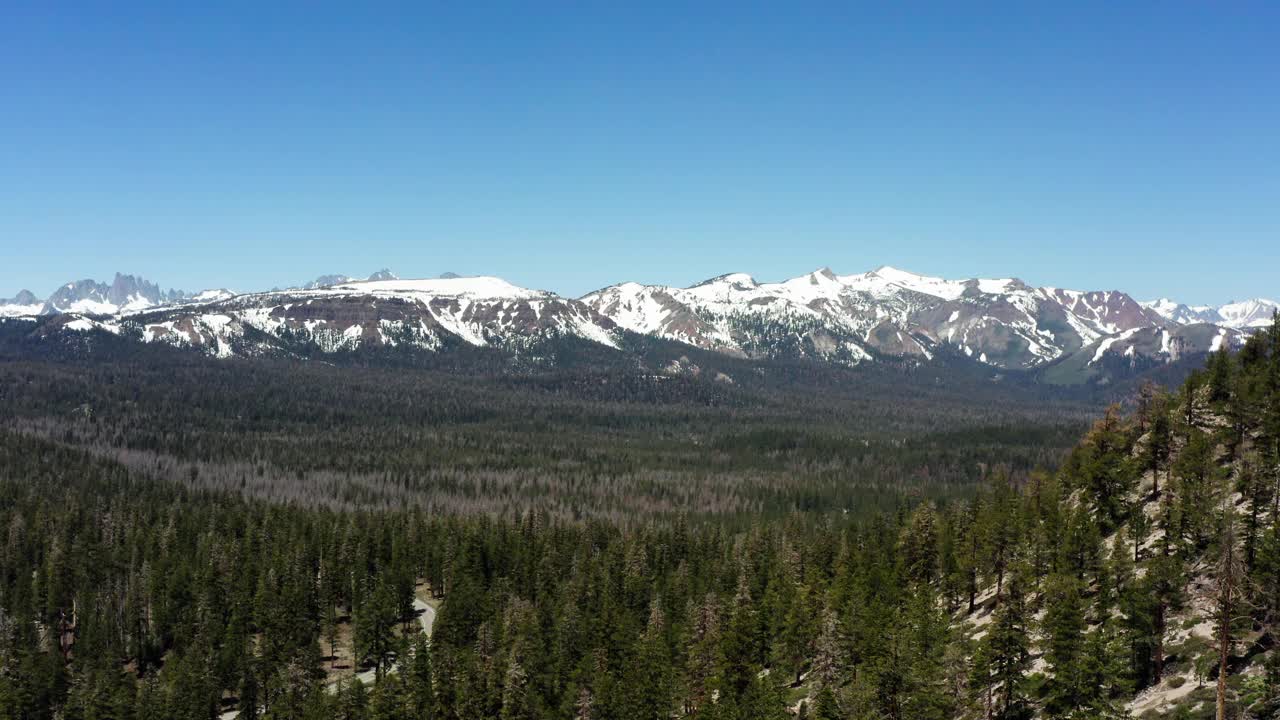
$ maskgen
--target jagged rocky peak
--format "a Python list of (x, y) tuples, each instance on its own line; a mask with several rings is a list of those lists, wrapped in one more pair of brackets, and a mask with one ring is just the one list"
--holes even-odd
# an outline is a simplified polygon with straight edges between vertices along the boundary
[(328, 274), (319, 276), (313, 280), (303, 285), (303, 288), (308, 290), (332, 286), (350, 282), (355, 279), (349, 276), (342, 274)]
[(109, 287), (92, 279), (84, 279), (70, 282), (58, 288), (46, 301), (50, 303), (68, 302), (88, 297), (94, 294), (105, 295)]
[(186, 293), (178, 290), (162, 291), (158, 285), (138, 277), (117, 272), (110, 285), (89, 279), (68, 283), (59, 288), (47, 299), (41, 312), (45, 314), (72, 312), (87, 314), (113, 314), (136, 311), (166, 303), (179, 301), (186, 297)]
[(310, 290), (340, 285), (352, 282), (367, 281), (380, 281), (397, 280), (401, 278), (386, 267), (370, 274), (366, 279), (339, 273), (322, 275), (303, 285), (301, 289)]
[(825, 266), (814, 271), (810, 274), (810, 278), (816, 281), (819, 279), (834, 282), (838, 282), (839, 280), (838, 276), (828, 267)]
[(18, 292), (13, 298), (3, 301), (4, 304), (21, 305), (35, 305), (40, 303), (40, 299), (29, 290), (23, 289)]
[(118, 305), (126, 305), (139, 299), (143, 299), (153, 304), (180, 300), (186, 297), (186, 293), (178, 290), (163, 291), (158, 285), (136, 276), (123, 274), (117, 272), (108, 292), (108, 299)]

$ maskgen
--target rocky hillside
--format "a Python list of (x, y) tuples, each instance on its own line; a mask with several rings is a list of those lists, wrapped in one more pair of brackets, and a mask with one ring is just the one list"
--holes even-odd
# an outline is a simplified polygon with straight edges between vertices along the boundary
[(1239, 354), (1215, 353), (1206, 370), (1195, 374), (1173, 395), (1149, 389), (1140, 396), (1136, 413), (1126, 417), (1114, 410), (1093, 427), (1056, 476), (1041, 476), (1017, 491), (999, 489), (953, 519), (961, 527), (959, 569), (954, 617), (976, 686), (974, 716), (1024, 717), (1269, 718), (1280, 712), (1280, 653), (1276, 652), (1280, 613), (1280, 325), (1253, 336)]

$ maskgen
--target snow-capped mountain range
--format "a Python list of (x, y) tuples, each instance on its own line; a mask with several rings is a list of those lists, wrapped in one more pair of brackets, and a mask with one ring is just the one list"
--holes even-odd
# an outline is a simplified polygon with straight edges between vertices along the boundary
[(1280, 310), (1280, 303), (1264, 299), (1254, 299), (1217, 306), (1190, 306), (1163, 298), (1159, 300), (1141, 303), (1145, 307), (1167, 319), (1179, 324), (1212, 323), (1235, 329), (1245, 329), (1265, 327), (1271, 325), (1273, 313)]
[[(117, 273), (110, 284), (87, 279), (70, 282), (60, 287), (46, 300), (41, 300), (29, 290), (23, 290), (11, 299), (0, 298), (0, 318), (74, 313), (85, 315), (128, 315), (170, 305), (201, 304), (229, 298), (238, 294), (225, 288), (213, 289), (190, 293), (179, 290), (162, 290), (156, 285), (138, 277)], [(315, 289), (359, 280), (347, 275), (334, 274), (321, 276), (300, 286), (304, 289)], [(393, 280), (398, 278), (389, 270), (383, 268), (369, 276), (367, 280)]]
[(131, 276), (118, 274), (111, 285), (86, 281), (67, 284), (43, 302), (26, 292), (0, 304), (0, 316), (54, 316), (45, 326), (73, 332), (98, 328), (138, 339), (195, 348), (217, 356), (296, 351), (300, 346), (324, 353), (373, 348), (405, 347), (434, 352), (465, 345), (523, 352), (557, 338), (574, 338), (625, 352), (632, 336), (648, 336), (743, 358), (811, 358), (850, 365), (885, 358), (939, 359), (964, 358), (1002, 369), (1032, 369), (1054, 366), (1088, 368), (1114, 357), (1129, 363), (1159, 363), (1241, 342), (1250, 331), (1269, 325), (1280, 304), (1260, 299), (1214, 307), (1191, 307), (1166, 299), (1142, 303), (1119, 291), (1085, 291), (1030, 286), (1015, 278), (950, 280), (884, 267), (860, 274), (839, 275), (826, 268), (781, 282), (762, 283), (743, 273), (723, 275), (686, 288), (628, 282), (603, 288), (576, 299), (516, 286), (496, 277), (446, 277), (403, 281), (385, 269), (363, 280), (333, 274), (290, 289), (241, 294), (219, 289), (196, 294), (164, 290)]
[(159, 306), (210, 302), (231, 297), (234, 293), (224, 289), (191, 294), (177, 290), (162, 290), (155, 284), (134, 276), (117, 273), (110, 284), (87, 279), (71, 282), (60, 287), (43, 301), (28, 290), (22, 290), (14, 298), (0, 299), (0, 317), (14, 317), (71, 313), (87, 315), (120, 315), (147, 310)]

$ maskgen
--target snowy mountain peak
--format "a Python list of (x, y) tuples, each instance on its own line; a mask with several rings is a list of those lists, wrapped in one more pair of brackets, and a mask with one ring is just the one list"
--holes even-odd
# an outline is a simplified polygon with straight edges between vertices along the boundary
[(944, 278), (928, 276), (907, 271), (888, 265), (882, 265), (864, 275), (873, 275), (892, 282), (901, 282), (905, 284), (909, 284), (927, 281), (933, 283), (944, 282)]
[(950, 281), (942, 278), (916, 274), (885, 265), (867, 273), (847, 276), (841, 279), (849, 287), (879, 297), (893, 295), (905, 290), (950, 300), (960, 298), (966, 289), (964, 281)]
[(1143, 307), (1168, 321), (1181, 325), (1200, 323), (1215, 323), (1223, 321), (1217, 309), (1209, 306), (1191, 306), (1177, 302), (1168, 298), (1161, 298), (1157, 300), (1138, 303)]
[(192, 303), (207, 303), (221, 301), (235, 296), (236, 293), (225, 288), (219, 288), (215, 289), (208, 289), (191, 296), (188, 301)]
[(210, 290), (191, 296), (119, 273), (109, 285), (88, 280), (65, 284), (43, 303), (29, 293), (0, 304), (0, 317), (65, 314), (68, 330), (100, 325), (138, 333), (146, 340), (201, 347), (216, 355), (235, 354), (256, 330), (284, 348), (297, 341), (325, 351), (406, 344), (435, 352), (456, 342), (527, 349), (554, 337), (571, 336), (617, 348), (623, 330), (745, 358), (808, 357), (847, 365), (894, 357), (923, 362), (941, 358), (964, 358), (1007, 370), (1064, 367), (1063, 373), (1088, 372), (1120, 362), (1138, 365), (1170, 361), (1243, 341), (1250, 331), (1268, 324), (1279, 305), (1271, 300), (1251, 300), (1215, 308), (1185, 306), (1167, 298), (1140, 304), (1124, 292), (1033, 288), (1014, 278), (949, 280), (883, 265), (866, 273), (841, 276), (826, 267), (782, 281), (761, 283), (746, 273), (728, 273), (685, 288), (627, 282), (602, 288), (575, 300), (519, 286), (493, 276), (402, 279), (383, 269), (362, 280), (343, 275), (322, 276), (304, 287), (240, 295), (224, 290)]
[(1187, 307), (1167, 298), (1158, 298), (1160, 299), (1149, 301), (1140, 301), (1139, 304), (1144, 307), (1152, 310), (1164, 317), (1171, 319), (1172, 314), (1180, 307)]
[(720, 275), (703, 281), (690, 286), (691, 289), (716, 285), (727, 285), (745, 289), (758, 287), (758, 283), (751, 275), (739, 272)]
[(24, 289), (17, 293), (13, 298), (0, 300), (0, 317), (16, 317), (37, 315), (44, 305), (33, 293)]
[(1086, 361), (1096, 363), (1116, 352), (1166, 361), (1225, 342), (1238, 342), (1237, 335), (1168, 328), (1165, 318), (1119, 291), (1084, 291), (1031, 287), (1017, 278), (979, 278), (953, 280), (882, 266), (866, 273), (840, 276), (826, 267), (776, 283), (759, 283), (744, 274), (720, 276), (685, 289), (625, 282), (584, 296), (582, 301), (623, 328), (718, 351), (750, 357), (804, 354), (844, 363), (862, 362), (876, 354), (930, 358), (945, 347), (985, 364), (1009, 368), (1036, 368), (1087, 351)]
[(1239, 329), (1265, 327), (1271, 324), (1273, 315), (1280, 310), (1280, 303), (1266, 299), (1253, 299), (1245, 301), (1229, 303), (1218, 308), (1217, 312), (1222, 319), (1222, 324), (1226, 326)]
[(1172, 322), (1182, 325), (1205, 323), (1215, 324), (1234, 329), (1246, 329), (1270, 326), (1273, 313), (1280, 309), (1280, 303), (1270, 300), (1261, 298), (1229, 303), (1218, 307), (1206, 306), (1191, 306), (1166, 298), (1140, 303), (1143, 307)]
[(424, 295), (438, 297), (465, 297), (483, 299), (530, 299), (549, 296), (545, 291), (532, 290), (514, 285), (500, 278), (488, 276), (460, 278), (408, 279), (397, 278), (339, 283), (322, 289), (336, 293), (347, 294), (354, 293)]

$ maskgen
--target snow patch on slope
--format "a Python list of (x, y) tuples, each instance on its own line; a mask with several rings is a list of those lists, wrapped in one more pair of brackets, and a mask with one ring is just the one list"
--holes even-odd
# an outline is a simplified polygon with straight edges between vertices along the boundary
[(1093, 357), (1088, 364), (1093, 364), (1101, 360), (1110, 347), (1119, 341), (1125, 340), (1133, 336), (1141, 328), (1135, 328), (1125, 331), (1116, 336), (1103, 339), (1098, 345)]

